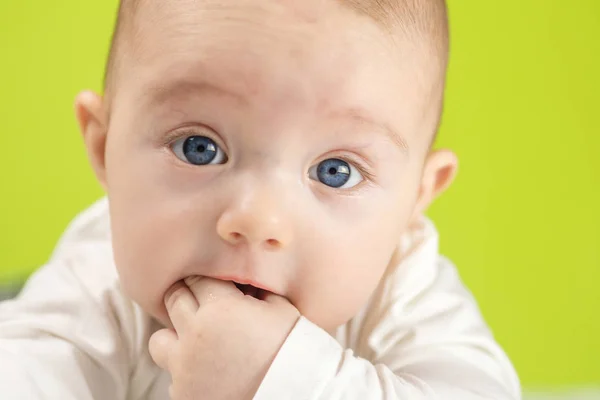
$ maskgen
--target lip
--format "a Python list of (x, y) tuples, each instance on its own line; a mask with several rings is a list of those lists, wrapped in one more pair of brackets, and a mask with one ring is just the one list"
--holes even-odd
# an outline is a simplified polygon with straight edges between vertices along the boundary
[(243, 285), (250, 285), (258, 289), (272, 293), (276, 293), (274, 290), (253, 280), (240, 277), (236, 276), (216, 276), (212, 279), (217, 279), (225, 281), (232, 281), (235, 283)]

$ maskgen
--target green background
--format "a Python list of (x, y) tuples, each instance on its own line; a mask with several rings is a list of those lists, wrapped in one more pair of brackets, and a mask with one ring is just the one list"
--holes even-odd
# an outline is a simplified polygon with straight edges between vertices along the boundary
[[(599, 73), (600, 69), (600, 1), (505, 0), (501, 1), (449, 0), (453, 43), (445, 118), (439, 144), (455, 149), (461, 160), (461, 171), (455, 186), (430, 210), (441, 231), (442, 251), (458, 264), (462, 275), (479, 300), (482, 309), (497, 336), (513, 360), (526, 387), (600, 383), (600, 191)], [(88, 166), (72, 112), (73, 99), (81, 88), (99, 89), (116, 5), (116, 0), (89, 1), (73, 0), (2, 0), (0, 10), (0, 283), (21, 279), (45, 261), (63, 229), (75, 213), (102, 195)]]

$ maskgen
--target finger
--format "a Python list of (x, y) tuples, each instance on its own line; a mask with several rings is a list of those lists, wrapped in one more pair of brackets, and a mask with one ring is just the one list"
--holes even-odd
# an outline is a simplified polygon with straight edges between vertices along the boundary
[(169, 359), (169, 354), (174, 345), (176, 344), (178, 339), (176, 333), (170, 329), (164, 329), (154, 333), (149, 340), (149, 351), (152, 358), (157, 365), (162, 369), (168, 371)]
[(200, 306), (230, 296), (243, 296), (243, 293), (238, 289), (234, 283), (230, 281), (226, 281), (205, 277), (194, 276), (185, 279), (185, 282), (195, 297)]
[[(271, 292), (265, 292), (263, 296), (262, 300), (270, 304), (277, 306), (288, 307), (292, 307), (297, 310), (294, 304), (290, 302), (287, 298), (273, 293)], [(299, 310), (298, 313), (299, 315)]]
[(165, 296), (165, 305), (172, 323), (176, 331), (180, 333), (185, 330), (192, 319), (195, 315), (199, 307), (199, 305), (189, 288), (182, 282), (178, 282), (171, 288), (167, 292)]

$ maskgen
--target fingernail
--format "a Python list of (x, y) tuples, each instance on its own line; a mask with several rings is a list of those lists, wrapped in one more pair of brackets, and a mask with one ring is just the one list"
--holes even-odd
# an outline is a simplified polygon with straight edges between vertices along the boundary
[(168, 289), (164, 296), (163, 301), (168, 310), (169, 304), (175, 292), (176, 292), (184, 286), (184, 285), (181, 281), (178, 282)]
[(186, 284), (186, 285), (190, 286), (198, 282), (201, 278), (200, 276), (190, 276), (192, 277), (185, 278), (184, 281)]

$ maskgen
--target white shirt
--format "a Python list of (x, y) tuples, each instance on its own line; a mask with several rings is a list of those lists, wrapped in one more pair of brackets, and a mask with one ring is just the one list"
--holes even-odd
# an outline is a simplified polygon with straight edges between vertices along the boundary
[[(515, 400), (521, 398), (518, 379), (508, 358), (492, 337), (472, 297), (462, 284), (453, 265), (438, 254), (438, 235), (432, 223), (423, 218), (423, 225), (404, 237), (401, 244), (404, 256), (395, 268), (390, 269), (377, 290), (358, 315), (338, 330), (335, 339), (305, 318), (300, 319), (282, 347), (255, 396), (259, 400), (283, 400), (342, 399), (349, 400), (476, 399)], [(112, 255), (107, 202), (105, 198), (77, 217), (65, 233), (48, 264), (34, 274), (16, 299), (0, 304), (0, 398), (10, 400), (62, 399), (153, 400), (168, 400), (169, 376), (154, 364), (148, 352), (149, 337), (160, 327), (121, 291)]]

